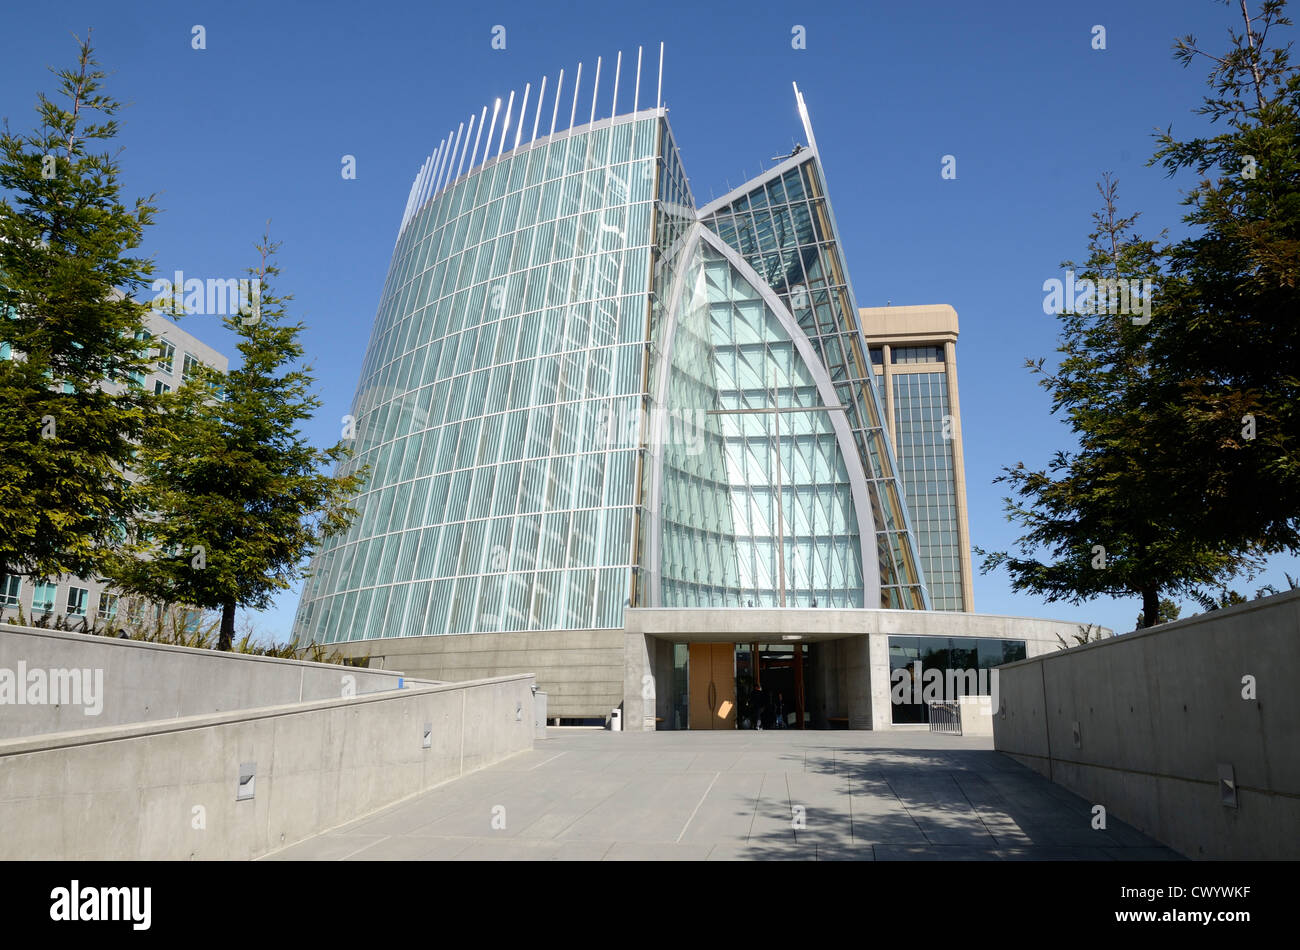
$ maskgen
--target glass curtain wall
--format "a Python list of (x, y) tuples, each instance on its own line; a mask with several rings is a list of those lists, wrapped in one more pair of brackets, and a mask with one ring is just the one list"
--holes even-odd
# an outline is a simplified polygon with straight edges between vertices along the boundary
[(354, 406), (356, 455), (345, 468), (370, 465), (369, 482), (356, 504), (360, 515), (348, 532), (327, 542), (305, 587), (295, 631), (304, 641), (328, 642), (364, 638), (528, 629), (618, 627), (629, 595), (654, 196), (661, 119), (624, 116), (509, 151), (458, 181), (415, 213), (400, 236), (370, 341)]
[(848, 407), (850, 425), (869, 484), (881, 574), (881, 607), (924, 609), (927, 595), (878, 401), (840, 251), (835, 236), (821, 172), (813, 156), (703, 217), (704, 223), (741, 254), (782, 299), (814, 345), (835, 386), (840, 402)]
[[(864, 607), (861, 544), (847, 467), (828, 412), (770, 412), (777, 408), (825, 406), (813, 376), (775, 312), (763, 301), (760, 291), (722, 254), (704, 240), (693, 243), (694, 253), (682, 281), (671, 348), (672, 364), (660, 406), (665, 415), (663, 452), (662, 602), (663, 606), (779, 606), (783, 566), (786, 606)], [(687, 419), (693, 423), (694, 442), (672, 435)], [(746, 411), (709, 414), (710, 409)]]

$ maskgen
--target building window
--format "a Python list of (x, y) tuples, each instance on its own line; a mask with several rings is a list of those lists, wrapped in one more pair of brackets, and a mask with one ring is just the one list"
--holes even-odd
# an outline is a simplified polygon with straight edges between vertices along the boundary
[(182, 371), (183, 380), (187, 381), (192, 378), (200, 364), (199, 360), (188, 353), (184, 355), (183, 364), (183, 373)]
[(0, 606), (15, 607), (19, 606), (19, 596), (21, 581), (20, 577), (13, 575), (5, 575), (0, 583)]
[(66, 612), (68, 616), (86, 616), (88, 599), (88, 589), (79, 587), (71, 586), (68, 592), (67, 607)]
[(105, 592), (101, 592), (99, 596), (99, 601), (97, 613), (99, 620), (110, 621), (116, 619), (119, 596)]
[(12, 348), (10, 343), (0, 343), (0, 360), (10, 360), (12, 357)]
[(870, 359), (873, 365), (879, 366), (883, 364), (883, 349), (876, 347), (870, 348)]
[(57, 593), (57, 584), (43, 581), (35, 584), (32, 605), (33, 613), (51, 613), (55, 608)]
[(906, 364), (936, 362), (942, 362), (944, 358), (944, 346), (917, 346), (893, 347), (891, 353), (891, 360), (893, 364)]
[(155, 381), (154, 391), (157, 396), (171, 391), (171, 386), (162, 382), (161, 380)]
[(132, 370), (128, 374), (130, 385), (136, 388), (143, 388), (145, 384), (146, 378), (143, 372)]
[(166, 375), (171, 376), (174, 370), (175, 346), (165, 339), (161, 338), (158, 341), (158, 356), (157, 360), (159, 371)]
[(1027, 655), (1026, 641), (995, 638), (952, 638), (925, 636), (889, 636), (888, 643), (891, 673), (890, 687), (893, 724), (929, 722), (929, 701), (953, 701), (961, 695), (990, 695), (993, 688), (993, 669), (998, 665), (1025, 659)]

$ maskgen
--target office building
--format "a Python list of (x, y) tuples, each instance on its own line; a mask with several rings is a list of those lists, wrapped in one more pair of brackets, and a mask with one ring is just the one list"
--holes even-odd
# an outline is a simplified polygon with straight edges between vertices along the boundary
[(933, 609), (973, 611), (972, 568), (956, 364), (957, 313), (950, 305), (860, 308), (859, 312), (900, 473)]
[[(0, 619), (11, 622), (22, 616), (27, 619), (53, 622), (58, 618), (72, 630), (111, 626), (152, 627), (162, 622), (164, 607), (138, 596), (121, 595), (101, 578), (64, 576), (55, 578), (36, 579), (0, 574)], [(142, 337), (141, 345), (155, 351), (156, 357), (148, 372), (135, 375), (128, 384), (161, 394), (178, 387), (199, 362), (224, 373), (228, 366), (228, 358), (152, 309), (145, 316), (148, 340)], [(194, 627), (199, 616), (195, 610), (179, 607), (173, 610), (176, 620), (184, 626)], [(13, 355), (6, 345), (0, 349), (0, 358), (8, 359)], [(104, 387), (111, 391), (122, 384), (110, 383)]]

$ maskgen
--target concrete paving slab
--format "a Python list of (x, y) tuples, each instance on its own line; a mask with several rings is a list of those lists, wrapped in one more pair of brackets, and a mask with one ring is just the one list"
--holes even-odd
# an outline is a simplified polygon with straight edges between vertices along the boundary
[(471, 839), (461, 838), (436, 838), (398, 835), (385, 837), (345, 857), (345, 861), (374, 861), (447, 860), (455, 857), (471, 845)]
[(711, 777), (704, 773), (663, 774), (644, 772), (633, 782), (627, 783), (620, 791), (594, 807), (561, 833), (559, 838), (601, 838), (619, 841), (648, 841), (675, 842), (710, 784)]
[(603, 857), (604, 861), (704, 861), (708, 856), (712, 848), (707, 845), (685, 844), (658, 842), (621, 841), (615, 843)]
[(816, 857), (818, 861), (876, 861), (873, 844), (862, 841), (850, 841), (848, 842), (819, 842), (817, 846)]
[(382, 835), (359, 835), (341, 836), (325, 834), (313, 837), (267, 856), (262, 860), (320, 860), (325, 861), (342, 860), (361, 849), (384, 839)]
[(470, 840), (465, 848), (454, 855), (450, 860), (463, 861), (502, 861), (547, 860), (553, 857), (558, 847), (557, 841), (515, 838), (475, 838)]
[(876, 861), (971, 861), (997, 860), (1002, 857), (995, 850), (975, 847), (947, 845), (917, 846), (904, 845), (876, 845), (874, 849)]
[(679, 834), (677, 841), (688, 844), (718, 844), (743, 845), (748, 841), (763, 778), (761, 774), (745, 773), (715, 772), (706, 793), (701, 796), (696, 808)]
[(555, 850), (551, 852), (547, 859), (557, 861), (601, 861), (614, 843), (613, 841), (583, 840), (555, 841)]
[(1035, 861), (1107, 861), (1116, 859), (1104, 848), (1096, 847), (1044, 846), (1040, 847), (1014, 848), (999, 848), (998, 853), (1004, 860)]
[(549, 739), (532, 750), (267, 857), (279, 860), (1149, 860), (1181, 857), (1112, 817), (1106, 831), (1092, 831), (1090, 804), (991, 748), (988, 737), (950, 737), (921, 732), (849, 732), (619, 733), (551, 728)]

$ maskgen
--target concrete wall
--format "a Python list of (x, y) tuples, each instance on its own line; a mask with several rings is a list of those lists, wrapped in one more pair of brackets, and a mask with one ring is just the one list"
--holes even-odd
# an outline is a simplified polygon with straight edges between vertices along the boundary
[(400, 672), (229, 653), (11, 625), (0, 625), (0, 680), (8, 670), (16, 677), (22, 663), (26, 670), (81, 670), (83, 683), (102, 681), (102, 710), (89, 716), (84, 695), (80, 704), (19, 704), (5, 697), (0, 683), (0, 739), (149, 721), (339, 697), (349, 690), (358, 695), (397, 688)]
[[(999, 707), (993, 718), (995, 747), (1189, 857), (1217, 859), (1300, 859), (1300, 654), (1295, 633), (1300, 627), (1300, 592), (1291, 592), (1001, 667)], [(1223, 805), (1219, 769), (1230, 768), (1237, 795), (1237, 808)], [(1242, 681), (1253, 676), (1253, 697)]]
[[(532, 676), (515, 676), (459, 684), (429, 685), (369, 695), (4, 741), (0, 747), (0, 860), (240, 860), (261, 856), (533, 747)], [(235, 800), (244, 763), (255, 763), (252, 800)], [(432, 723), (431, 748), (423, 749), (425, 723)], [(484, 828), (489, 827), (491, 803), (484, 801)]]
[(417, 637), (401, 637), (330, 644), (345, 655), (372, 655), (371, 666), (403, 670), (410, 676), (439, 681), (457, 681), (519, 673), (535, 673), (539, 690), (547, 691), (549, 716), (569, 718), (609, 717), (610, 711), (624, 701), (624, 638), (622, 630), (552, 630)]
[(967, 736), (977, 735), (982, 736), (993, 736), (991, 697), (987, 696), (960, 696), (958, 700), (960, 721), (962, 730), (962, 735)]

